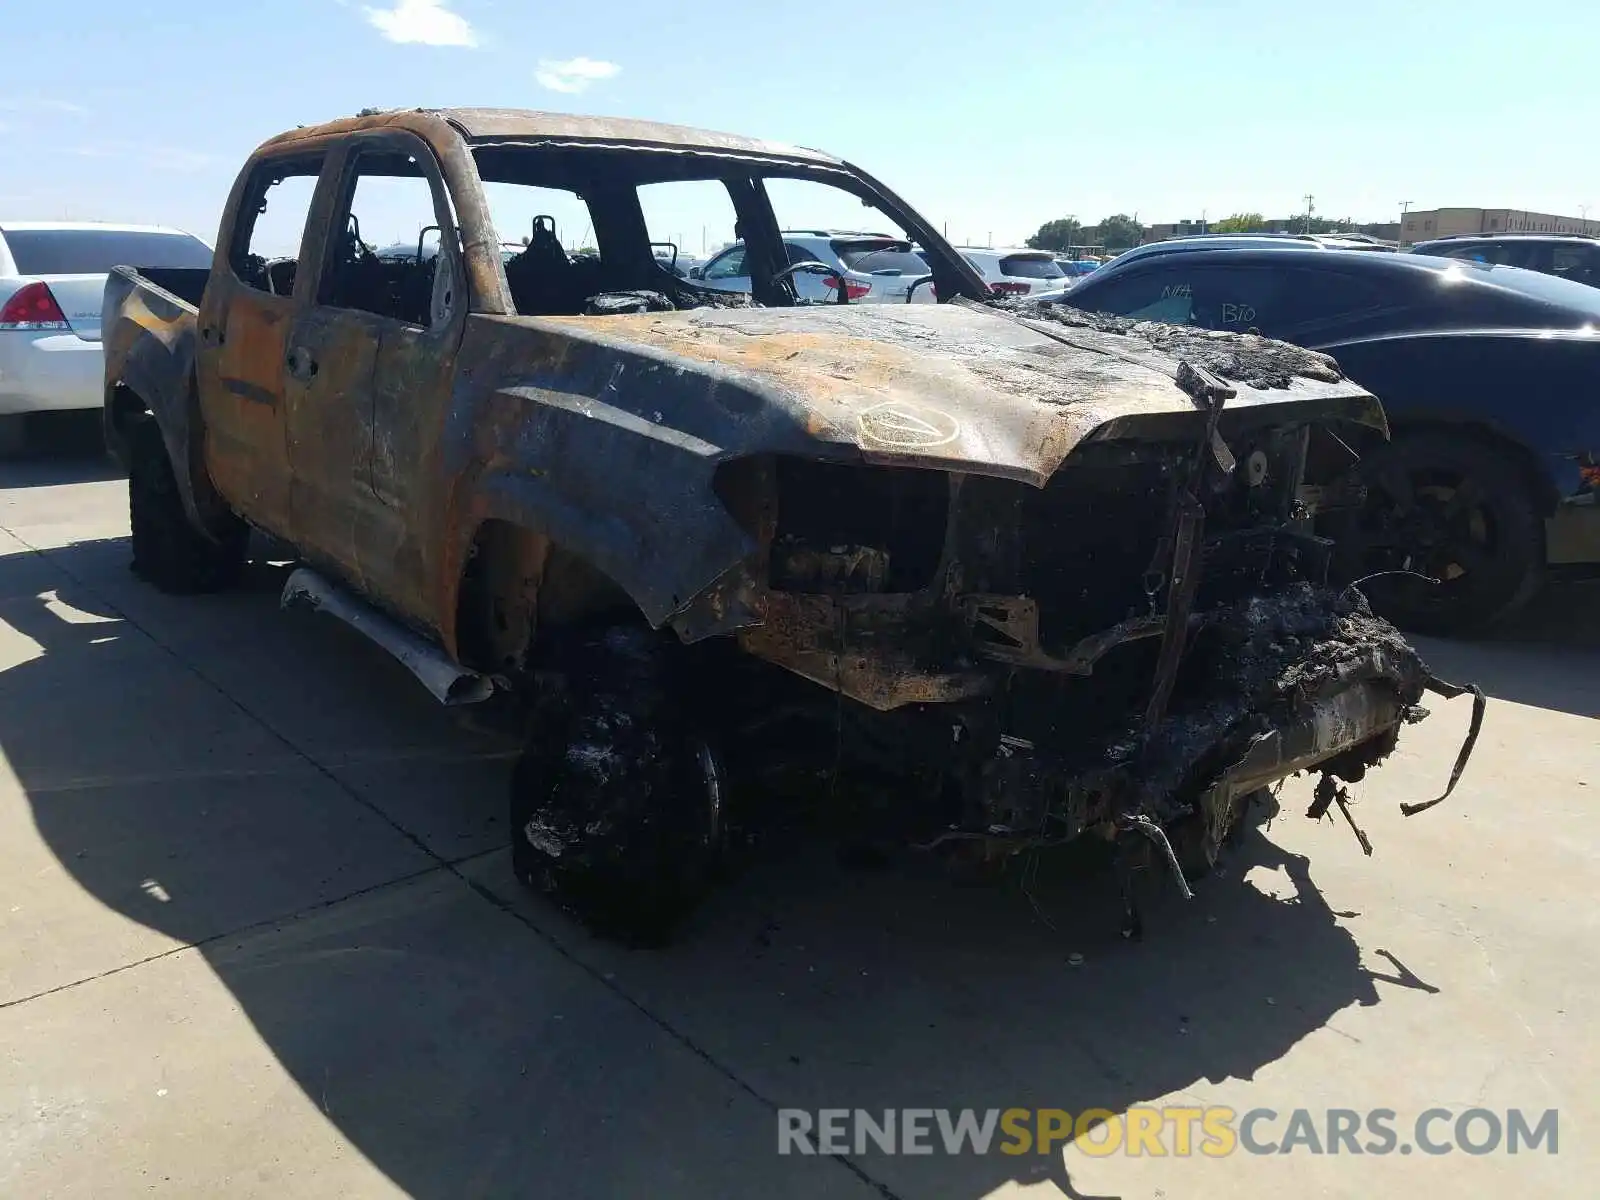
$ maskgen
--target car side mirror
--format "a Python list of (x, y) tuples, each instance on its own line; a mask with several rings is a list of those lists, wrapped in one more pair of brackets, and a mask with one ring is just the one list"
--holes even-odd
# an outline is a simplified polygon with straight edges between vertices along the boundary
[(703, 272), (701, 267), (692, 267), (689, 272), (689, 278), (698, 280), (703, 278)]

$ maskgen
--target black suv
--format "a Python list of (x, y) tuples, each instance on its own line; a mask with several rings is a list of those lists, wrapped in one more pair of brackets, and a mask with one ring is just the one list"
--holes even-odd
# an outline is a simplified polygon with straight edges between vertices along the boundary
[(1418, 243), (1411, 248), (1412, 253), (1471, 260), (1493, 264), (1519, 267), (1562, 277), (1593, 286), (1600, 286), (1600, 238), (1568, 234), (1491, 233), (1459, 235)]

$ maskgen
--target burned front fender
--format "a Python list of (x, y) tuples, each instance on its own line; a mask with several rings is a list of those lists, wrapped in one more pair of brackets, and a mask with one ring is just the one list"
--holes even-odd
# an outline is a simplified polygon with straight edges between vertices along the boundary
[[(467, 325), (456, 389), (442, 437), (451, 550), (444, 558), (447, 571), (458, 570), (477, 524), (493, 516), (545, 533), (616, 580), (653, 624), (672, 623), (687, 640), (743, 628), (763, 619), (760, 514), (733, 516), (717, 479), (732, 463), (793, 459), (975, 475), (1041, 488), (1080, 446), (1109, 437), (1126, 440), (1187, 438), (1199, 416), (1193, 400), (1147, 348), (1137, 354), (1098, 334), (1107, 344), (1070, 345), (999, 314), (950, 306), (907, 306), (904, 313), (832, 306), (838, 310), (709, 310), (600, 317), (542, 318), (471, 316)], [(1240, 382), (1229, 425), (1251, 427), (1312, 420), (1383, 422), (1372, 396), (1317, 365), (1326, 377)]]
[[(744, 570), (760, 549), (756, 537), (736, 521), (715, 488), (718, 467), (738, 454), (737, 437), (760, 436), (739, 428), (739, 415), (760, 410), (760, 400), (707, 373), (677, 371), (650, 355), (611, 347), (517, 320), (472, 318), (463, 352), (464, 365), (444, 432), (443, 458), (451, 486), (449, 518), (457, 563), (462, 561), (473, 530), (485, 520), (503, 520), (543, 536), (589, 563), (625, 591), (652, 625), (660, 626), (696, 603), (717, 607), (717, 617), (700, 634), (737, 627), (760, 618), (746, 603), (753, 592)], [(706, 410), (725, 414), (721, 421), (706, 418)], [(771, 440), (785, 441), (782, 430), (773, 430)]]

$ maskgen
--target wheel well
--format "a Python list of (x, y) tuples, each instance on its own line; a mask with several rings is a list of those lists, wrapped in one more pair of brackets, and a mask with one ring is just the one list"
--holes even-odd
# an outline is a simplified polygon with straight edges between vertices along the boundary
[(539, 628), (567, 625), (603, 618), (618, 620), (644, 617), (636, 604), (620, 585), (580, 556), (552, 542), (548, 537), (503, 519), (487, 519), (477, 527), (465, 558), (456, 604), (456, 642), (459, 661), (478, 669), (498, 673), (522, 670)]
[(1560, 496), (1536, 454), (1520, 441), (1488, 425), (1476, 422), (1458, 422), (1421, 418), (1416, 419), (1390, 418), (1391, 438), (1397, 439), (1410, 434), (1427, 432), (1451, 435), (1503, 454), (1524, 480), (1542, 515), (1548, 516), (1554, 513), (1560, 501)]
[(138, 416), (150, 413), (151, 409), (144, 399), (126, 383), (118, 382), (108, 389), (105, 404), (105, 430), (108, 445), (114, 453), (120, 454), (130, 422)]

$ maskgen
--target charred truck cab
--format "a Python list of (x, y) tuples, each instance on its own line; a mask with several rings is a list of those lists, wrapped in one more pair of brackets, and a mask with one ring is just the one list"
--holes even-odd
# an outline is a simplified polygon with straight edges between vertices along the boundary
[[(234, 579), (251, 525), (293, 545), (305, 562), (284, 593), (349, 620), (389, 649), (447, 704), (504, 694), (532, 706), (531, 734), (511, 784), (511, 846), (517, 873), (600, 927), (631, 936), (658, 935), (699, 894), (732, 829), (760, 824), (784, 777), (872, 775), (905, 837), (998, 860), (1097, 831), (1118, 845), (1130, 931), (1138, 925), (1127, 871), (1152, 863), (1186, 892), (1261, 790), (1299, 770), (1321, 773), (1313, 816), (1346, 803), (1345, 787), (1389, 753), (1427, 688), (1454, 695), (1354, 590), (1326, 586), (1329, 549), (1311, 523), (1358, 432), (1384, 429), (1380, 405), (1325, 357), (1252, 336), (1216, 335), (993, 301), (979, 278), (921, 217), (859, 169), (817, 151), (639, 122), (480, 110), (387, 112), (286, 134), (258, 150), (234, 189), (210, 274), (115, 272), (106, 286), (107, 439), (129, 468), (135, 568), (167, 590), (208, 591)], [(824, 264), (792, 261), (772, 198), (794, 182), (841, 191), (920, 247), (930, 275), (905, 287), (906, 304), (805, 303), (792, 278)], [(643, 190), (669, 181), (714, 185), (736, 212), (751, 294), (710, 291), (668, 269), (649, 233)], [(519, 187), (563, 190), (587, 207), (599, 252), (569, 255), (542, 214), (524, 245), (507, 254), (488, 198)], [(414, 254), (379, 256), (364, 239), (350, 200), (367, 174), (415, 181), (430, 200)], [(252, 252), (251, 230), (278, 183), (298, 172), (315, 186), (298, 257), (270, 262)]]

